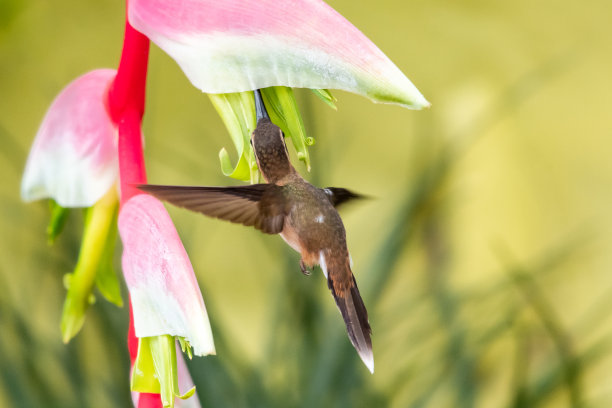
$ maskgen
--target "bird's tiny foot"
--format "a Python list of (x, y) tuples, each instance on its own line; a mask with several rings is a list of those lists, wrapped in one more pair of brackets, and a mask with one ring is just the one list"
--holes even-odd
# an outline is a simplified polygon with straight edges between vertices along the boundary
[(312, 271), (309, 269), (307, 267), (303, 261), (304, 260), (300, 260), (300, 267), (303, 274), (307, 276), (311, 275)]

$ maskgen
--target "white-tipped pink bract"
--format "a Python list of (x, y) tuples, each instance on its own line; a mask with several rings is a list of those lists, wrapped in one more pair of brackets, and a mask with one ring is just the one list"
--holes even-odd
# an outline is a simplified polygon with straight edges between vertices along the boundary
[(366, 96), (376, 102), (393, 103), (417, 110), (430, 105), (406, 76), (359, 30), (324, 2), (317, 0), (129, 0), (128, 17), (132, 26), (147, 36), (174, 59), (196, 87), (207, 93), (223, 93), (238, 92), (274, 86), (341, 89)]
[(21, 186), (21, 194), (25, 202), (45, 198), (52, 198), (64, 207), (90, 207), (102, 197), (116, 181), (118, 176), (117, 143), (117, 129), (111, 120), (106, 107), (106, 98), (109, 87), (115, 77), (116, 71), (111, 69), (98, 69), (83, 75), (72, 82), (56, 97), (46, 114), (36, 136), (28, 158)]
[(202, 356), (215, 353), (213, 338), (204, 302), (191, 263), (168, 213), (160, 201), (150, 195), (140, 194), (128, 200), (121, 209), (118, 222), (123, 247), (122, 268), (129, 291), (133, 309), (135, 333), (137, 337), (146, 337), (164, 335), (180, 336), (186, 338), (194, 349), (194, 354)]

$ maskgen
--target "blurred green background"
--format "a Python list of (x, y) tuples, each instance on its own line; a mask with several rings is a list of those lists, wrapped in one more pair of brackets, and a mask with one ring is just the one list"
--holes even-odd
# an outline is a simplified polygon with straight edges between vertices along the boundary
[[(307, 278), (300, 273), (297, 256), (277, 237), (169, 207), (198, 277), (213, 326), (218, 356), (195, 359), (189, 363), (203, 407), (612, 407), (612, 214), (612, 46), (611, 5), (609, 1), (415, 1), (384, 0), (365, 2), (334, 0), (328, 2), (372, 39), (413, 81), (434, 106), (422, 113), (373, 103), (358, 96), (336, 91), (338, 112), (329, 109), (309, 92), (296, 92), (308, 133), (315, 138), (313, 171), (305, 177), (319, 186), (342, 186), (375, 197), (342, 209), (355, 273), (371, 317), (376, 371), (370, 375), (348, 342), (344, 326), (319, 272)], [(24, 204), (19, 199), (19, 183), (30, 145), (49, 103), (68, 82), (91, 69), (117, 66), (123, 32), (123, 1), (0, 0), (0, 232), (0, 407), (102, 407), (130, 405), (126, 343), (127, 312), (100, 299), (90, 310), (84, 329), (67, 347), (61, 343), (59, 323), (64, 294), (61, 277), (75, 266), (83, 217), (74, 211), (63, 234), (52, 248), (46, 244), (47, 202)], [(235, 183), (221, 175), (217, 155), (220, 147), (234, 148), (208, 98), (192, 87), (173, 61), (153, 45), (144, 126), (149, 181), (157, 183), (220, 185)]]

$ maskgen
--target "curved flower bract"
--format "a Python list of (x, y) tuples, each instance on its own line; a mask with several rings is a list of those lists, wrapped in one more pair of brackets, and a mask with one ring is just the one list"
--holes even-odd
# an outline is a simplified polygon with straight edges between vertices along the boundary
[(223, 93), (240, 92), (273, 86), (340, 89), (366, 96), (376, 102), (393, 103), (417, 110), (430, 105), (405, 75), (362, 33), (342, 16), (321, 0), (289, 0), (280, 2), (273, 0), (131, 0), (128, 5), (128, 17), (132, 26), (147, 36), (174, 59), (196, 87), (207, 93)]
[(188, 340), (193, 348), (196, 355), (214, 354), (215, 350), (210, 325), (203, 300), (190, 262), (174, 226), (166, 210), (160, 201), (150, 195), (138, 194), (125, 203), (120, 211), (118, 225), (124, 248), (122, 260), (123, 271), (130, 294), (132, 303), (136, 336), (140, 338), (164, 335), (180, 336)]
[(117, 129), (110, 119), (106, 106), (107, 91), (117, 72), (111, 69), (98, 69), (83, 75), (72, 82), (57, 96), (48, 111), (38, 131), (28, 158), (21, 186), (21, 195), (24, 200), (31, 201), (43, 198), (53, 198), (61, 207), (91, 207), (108, 191), (118, 178), (117, 143)]

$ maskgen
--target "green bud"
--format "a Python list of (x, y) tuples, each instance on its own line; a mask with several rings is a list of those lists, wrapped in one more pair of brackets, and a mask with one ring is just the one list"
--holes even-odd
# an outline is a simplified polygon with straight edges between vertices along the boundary
[(188, 340), (187, 340), (183, 337), (177, 337), (178, 340), (182, 351), (183, 353), (187, 353), (188, 357), (191, 360), (193, 358), (192, 349), (190, 344)]
[(337, 107), (335, 103), (337, 100), (331, 93), (329, 90), (325, 89), (311, 89), (312, 92), (324, 102), (333, 109), (337, 111)]
[(70, 211), (69, 209), (62, 207), (53, 200), (49, 200), (49, 204), (51, 215), (50, 221), (47, 227), (47, 240), (49, 245), (52, 245), (57, 237), (62, 231), (68, 218)]

